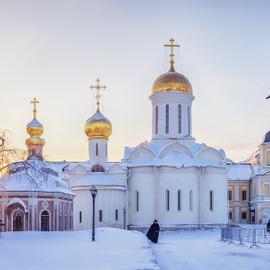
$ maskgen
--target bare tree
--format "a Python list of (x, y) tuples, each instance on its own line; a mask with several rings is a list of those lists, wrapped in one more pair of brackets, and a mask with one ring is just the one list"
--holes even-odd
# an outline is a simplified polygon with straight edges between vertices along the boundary
[(6, 131), (0, 131), (0, 177), (2, 176), (4, 178), (10, 175), (19, 173), (23, 172), (25, 176), (30, 183), (33, 191), (38, 190), (41, 186), (43, 182), (47, 180), (48, 175), (51, 174), (50, 169), (46, 165), (43, 159), (37, 156), (34, 156), (29, 159), (26, 159), (26, 151), (11, 147), (10, 138), (9, 140), (10, 135), (9, 131), (5, 130)]

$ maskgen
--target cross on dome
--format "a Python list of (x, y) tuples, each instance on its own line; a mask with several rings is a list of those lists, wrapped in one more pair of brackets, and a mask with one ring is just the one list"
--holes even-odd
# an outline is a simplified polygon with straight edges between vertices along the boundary
[(33, 103), (33, 118), (36, 119), (36, 114), (37, 112), (36, 105), (40, 103), (39, 102), (35, 97), (31, 102), (32, 105)]
[(172, 38), (168, 41), (170, 41), (170, 44), (166, 44), (163, 46), (171, 48), (170, 49), (170, 65), (171, 63), (170, 71), (174, 71), (174, 62), (175, 64), (174, 57), (174, 48), (180, 47), (180, 45), (176, 44), (174, 44), (174, 39)]
[(96, 83), (96, 85), (91, 85), (90, 88), (91, 90), (95, 91), (95, 95), (97, 107), (97, 111), (101, 111), (99, 110), (100, 106), (101, 90), (105, 90), (107, 88), (105, 87), (107, 86), (103, 85), (104, 86), (100, 85), (100, 80), (101, 79), (97, 78)]

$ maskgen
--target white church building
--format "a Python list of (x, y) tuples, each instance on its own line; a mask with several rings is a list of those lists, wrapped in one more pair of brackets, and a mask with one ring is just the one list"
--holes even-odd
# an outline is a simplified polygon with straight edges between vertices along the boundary
[(100, 91), (103, 87), (98, 79), (96, 85), (91, 87), (96, 89), (97, 107), (97, 112), (86, 121), (85, 130), (89, 143), (89, 160), (82, 163), (70, 164), (65, 176), (71, 190), (75, 195), (74, 201), (73, 222), (75, 230), (91, 228), (92, 212), (92, 199), (89, 190), (94, 184), (98, 190), (98, 194), (96, 198), (96, 226), (114, 226), (134, 228), (148, 227), (156, 218), (162, 227), (172, 228), (184, 225), (200, 225), (204, 224), (219, 225), (227, 223), (227, 160), (223, 150), (217, 150), (204, 144), (197, 143), (192, 136), (192, 102), (194, 98), (191, 84), (185, 76), (175, 71), (173, 48), (176, 46), (171, 39), (169, 46), (171, 50), (170, 70), (157, 78), (153, 85), (150, 95), (150, 99), (152, 103), (152, 139), (133, 148), (126, 147), (123, 160), (118, 163), (109, 163), (107, 155), (108, 141), (112, 131), (112, 126), (110, 122), (100, 111), (99, 107)]
[[(142, 138), (143, 143), (135, 147), (126, 147), (121, 162), (108, 162), (108, 150), (109, 140), (112, 133), (112, 124), (102, 113), (100, 109), (101, 92), (104, 88), (98, 79), (95, 85), (90, 87), (95, 91), (97, 103), (96, 112), (86, 121), (84, 131), (88, 139), (89, 159), (83, 162), (58, 162), (44, 161), (42, 152), (45, 142), (41, 137), (44, 128), (36, 118), (36, 100), (34, 100), (34, 118), (27, 126), (27, 131), (30, 136), (26, 141), (28, 152), (27, 160), (18, 164), (25, 166), (24, 170), (17, 164), (11, 164), (7, 174), (0, 178), (0, 222), (5, 224), (4, 230), (80, 230), (92, 228), (93, 205), (90, 190), (94, 185), (98, 190), (95, 202), (95, 223), (97, 227), (103, 226), (136, 229), (146, 228), (156, 219), (163, 229), (176, 229), (181, 227), (206, 226), (217, 226), (232, 223), (266, 223), (270, 218), (270, 132), (266, 133), (265, 137), (258, 150), (245, 162), (233, 163), (221, 149), (215, 149), (197, 141), (192, 135), (192, 103), (194, 99), (192, 85), (186, 77), (175, 70), (173, 49), (177, 46), (172, 38), (169, 45), (164, 45), (170, 48), (170, 69), (155, 80), (149, 94), (149, 98), (152, 104), (152, 132), (152, 137), (148, 143)], [(34, 172), (29, 175), (36, 175), (29, 178), (28, 167)]]

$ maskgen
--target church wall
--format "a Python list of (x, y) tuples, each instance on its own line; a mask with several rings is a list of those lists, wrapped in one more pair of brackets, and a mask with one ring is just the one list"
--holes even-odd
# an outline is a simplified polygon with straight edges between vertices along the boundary
[[(196, 168), (181, 168), (181, 169), (166, 167), (161, 167), (159, 170), (158, 180), (159, 184), (158, 194), (159, 192), (158, 209), (158, 220), (161, 225), (184, 224), (196, 224), (199, 222), (198, 217), (198, 181), (199, 173)], [(167, 209), (166, 194), (166, 190), (170, 190), (170, 205), (169, 210)], [(181, 190), (181, 206), (180, 210), (178, 210), (178, 190)], [(192, 201), (190, 206), (190, 191), (192, 191)]]
[[(23, 230), (37, 231), (41, 231), (41, 213), (45, 210), (49, 212), (49, 231), (61, 230), (73, 230), (73, 225), (71, 221), (70, 216), (72, 216), (72, 197), (68, 195), (69, 196), (61, 196), (60, 194), (46, 193), (41, 192), (34, 195), (33, 193), (8, 193), (0, 202), (2, 206), (2, 212), (1, 210), (2, 217), (0, 217), (4, 221), (5, 225), (4, 230), (9, 231), (14, 230), (13, 225), (13, 219), (12, 221), (13, 213), (17, 210), (21, 210), (23, 214)], [(25, 208), (19, 203), (14, 204), (10, 204), (12, 199), (20, 199), (25, 206)], [(56, 212), (54, 210), (54, 203), (59, 201), (60, 210)], [(55, 224), (56, 220), (59, 220), (62, 219), (58, 224)]]
[[(134, 168), (130, 169), (130, 178), (128, 179), (129, 191), (129, 224), (134, 225), (143, 225), (147, 224), (147, 225), (151, 224), (155, 218), (155, 211), (154, 207), (155, 195), (154, 197), (155, 191), (155, 180), (154, 169), (151, 167), (142, 167), (140, 168)], [(136, 190), (139, 194), (139, 208), (137, 212), (136, 197)]]
[[(227, 206), (228, 206), (227, 199), (227, 185), (226, 172), (226, 168), (219, 168), (221, 169), (208, 167), (202, 170), (201, 169), (200, 184), (199, 204), (200, 208), (200, 223), (205, 224), (224, 224), (228, 222), (227, 211), (228, 213)], [(213, 197), (212, 211), (210, 208), (210, 191), (213, 191)]]
[[(191, 111), (193, 96), (188, 95), (177, 92), (178, 93), (172, 92), (162, 92), (164, 93), (159, 93), (151, 96), (150, 98), (152, 102), (152, 130), (153, 138), (158, 135), (168, 137), (176, 138), (183, 137), (187, 135), (192, 134), (192, 122)], [(166, 104), (170, 105), (169, 106), (169, 133), (166, 133)], [(179, 135), (178, 128), (178, 107), (179, 103), (181, 106), (181, 132)], [(156, 106), (158, 106), (158, 132), (157, 135), (155, 131), (156, 119)], [(190, 109), (190, 117), (188, 117), (188, 106)]]
[[(107, 226), (112, 227), (123, 227), (124, 219), (123, 210), (125, 206), (125, 190), (118, 189), (114, 188), (102, 187), (97, 186), (98, 192), (95, 200), (96, 202), (95, 212), (96, 226), (99, 227)], [(92, 197), (90, 193), (90, 187), (85, 189), (81, 188), (82, 189), (73, 190), (74, 194), (75, 192), (73, 218), (74, 230), (83, 230), (88, 229), (92, 227)], [(102, 212), (102, 221), (99, 220), (99, 210), (103, 211)], [(118, 211), (118, 220), (115, 219), (115, 212), (116, 208)], [(81, 213), (81, 223), (80, 220), (80, 211)]]

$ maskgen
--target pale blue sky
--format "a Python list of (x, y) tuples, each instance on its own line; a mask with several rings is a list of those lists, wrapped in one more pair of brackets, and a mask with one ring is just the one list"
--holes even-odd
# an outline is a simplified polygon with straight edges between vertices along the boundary
[(41, 102), (38, 108), (38, 119), (44, 124), (46, 144), (44, 151), (48, 159), (59, 160), (86, 160), (88, 155), (87, 141), (84, 132), (84, 122), (94, 111), (92, 94), (88, 87), (98, 77), (109, 87), (104, 96), (104, 113), (113, 123), (113, 134), (110, 141), (109, 152), (111, 160), (121, 160), (125, 145), (134, 146), (151, 138), (151, 104), (148, 98), (153, 81), (168, 68), (163, 45), (172, 37), (181, 44), (177, 62), (178, 70), (190, 79), (195, 97), (193, 104), (193, 135), (198, 141), (225, 150), (228, 157), (237, 161), (245, 159), (260, 143), (265, 132), (270, 129), (270, 103), (264, 99), (270, 92), (270, 1), (100, 1), (18, 1), (8, 1), (0, 0), (0, 109), (0, 129), (9, 129), (12, 133), (13, 144), (23, 149), (26, 136), (25, 126), (32, 118), (31, 98), (37, 97)]

